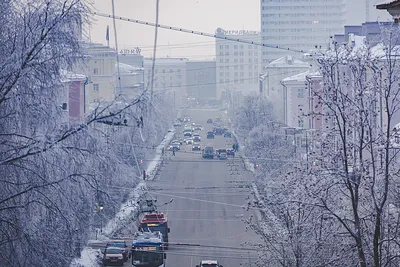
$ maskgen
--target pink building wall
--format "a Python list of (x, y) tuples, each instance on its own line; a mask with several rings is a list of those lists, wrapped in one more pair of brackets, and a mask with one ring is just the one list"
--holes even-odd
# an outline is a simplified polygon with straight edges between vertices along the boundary
[(78, 122), (83, 118), (84, 114), (84, 107), (85, 103), (84, 98), (84, 81), (80, 80), (75, 80), (77, 81), (73, 81), (69, 82), (69, 91), (68, 95), (69, 103), (68, 102), (69, 110), (69, 118), (70, 122)]

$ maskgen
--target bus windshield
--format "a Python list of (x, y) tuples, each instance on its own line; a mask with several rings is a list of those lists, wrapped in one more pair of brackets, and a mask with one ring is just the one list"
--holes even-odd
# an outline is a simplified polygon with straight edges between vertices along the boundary
[(158, 263), (160, 263), (161, 264), (163, 260), (163, 256), (161, 252), (155, 251), (154, 252), (138, 251), (133, 250), (132, 259), (132, 263), (133, 265), (138, 264)]
[(143, 224), (142, 229), (143, 227), (143, 231), (149, 231), (153, 232), (160, 231), (164, 238), (167, 236), (167, 227), (163, 224), (161, 224), (157, 226), (148, 226), (148, 224)]

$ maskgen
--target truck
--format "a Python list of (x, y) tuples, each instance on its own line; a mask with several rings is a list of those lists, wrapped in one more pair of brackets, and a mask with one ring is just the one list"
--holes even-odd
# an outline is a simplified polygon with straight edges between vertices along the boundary
[(164, 267), (165, 263), (166, 255), (163, 248), (163, 238), (162, 233), (157, 231), (155, 232), (139, 232), (135, 233), (134, 238), (132, 244), (132, 267)]
[(148, 232), (159, 232), (162, 234), (163, 240), (164, 246), (163, 244), (164, 249), (168, 249), (168, 235), (170, 232), (170, 228), (168, 228), (168, 220), (166, 216), (164, 216), (164, 214), (160, 212), (154, 212), (152, 213), (147, 213), (142, 216), (141, 221), (140, 219), (139, 231)]

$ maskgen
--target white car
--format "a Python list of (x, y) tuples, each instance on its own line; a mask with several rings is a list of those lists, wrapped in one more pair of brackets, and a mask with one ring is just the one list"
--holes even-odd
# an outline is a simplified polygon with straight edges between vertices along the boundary
[(218, 261), (214, 260), (202, 260), (200, 264), (201, 265), (196, 265), (196, 267), (223, 267), (223, 266), (218, 264)]

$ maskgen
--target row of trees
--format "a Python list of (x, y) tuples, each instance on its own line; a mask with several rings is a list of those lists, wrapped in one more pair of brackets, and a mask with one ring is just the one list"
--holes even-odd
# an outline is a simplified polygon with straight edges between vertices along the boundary
[[(137, 160), (149, 157), (153, 147), (162, 139), (174, 114), (173, 107), (166, 104), (174, 102), (166, 95), (154, 95), (150, 104), (147, 91), (132, 100), (101, 103), (80, 123), (64, 126), (65, 112), (61, 106), (62, 72), (73, 71), (74, 66), (81, 64), (85, 53), (76, 31), (82, 24), (89, 23), (88, 12), (90, 7), (82, 0), (59, 0), (45, 1), (5, 0), (0, 3), (0, 106), (0, 266), (68, 266), (72, 257), (76, 256), (89, 236), (117, 210), (120, 204), (128, 195), (130, 189), (138, 183), (141, 171)], [(115, 126), (99, 122), (121, 117), (126, 118), (126, 125)], [(98, 212), (100, 206), (105, 208)]]
[[(313, 153), (313, 160), (317, 158), (318, 166), (310, 162), (279, 159), (291, 159), (287, 153), (291, 145), (288, 141), (281, 145), (271, 141), (271, 129), (265, 122), (262, 126), (253, 124), (248, 131), (246, 146), (248, 155), (257, 155), (261, 168), (257, 169), (258, 182), (265, 206), (275, 215), (274, 220), (265, 216), (262, 229), (256, 224), (252, 225), (264, 237), (266, 253), (260, 261), (260, 266), (398, 266), (400, 262), (400, 244), (399, 231), (400, 221), (399, 184), (398, 131), (396, 124), (400, 122), (399, 112), (400, 104), (400, 74), (398, 55), (400, 36), (398, 26), (383, 29), (379, 44), (355, 46), (345, 46), (334, 43), (331, 50), (315, 56), (321, 77), (322, 89), (311, 93), (312, 98), (319, 100), (315, 104), (323, 108), (312, 109), (307, 116), (320, 116), (323, 120), (323, 128), (317, 130), (310, 143), (319, 145), (317, 150), (311, 146), (309, 153)], [(245, 112), (239, 111), (235, 119), (237, 127), (241, 127), (240, 120), (249, 115)], [(271, 158), (279, 160), (280, 164), (271, 165)], [(268, 127), (266, 131), (261, 131), (260, 127)]]

